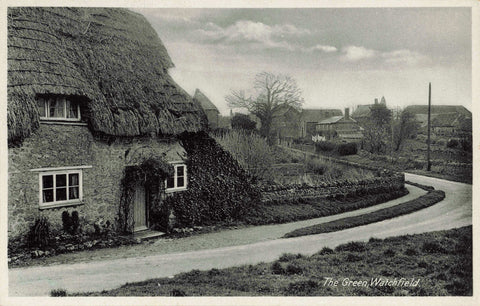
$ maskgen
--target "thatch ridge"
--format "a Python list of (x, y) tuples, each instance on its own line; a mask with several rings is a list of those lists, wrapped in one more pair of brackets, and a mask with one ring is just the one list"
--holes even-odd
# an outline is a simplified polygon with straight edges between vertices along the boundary
[(10, 141), (26, 137), (40, 124), (35, 98), (40, 94), (85, 96), (89, 127), (95, 132), (115, 136), (164, 135), (175, 135), (185, 132), (194, 132), (205, 129), (205, 115), (198, 104), (182, 89), (173, 80), (168, 74), (168, 70), (173, 64), (163, 44), (155, 31), (142, 15), (125, 9), (105, 8), (63, 8), (41, 7), (17, 7), (8, 9), (8, 136)]

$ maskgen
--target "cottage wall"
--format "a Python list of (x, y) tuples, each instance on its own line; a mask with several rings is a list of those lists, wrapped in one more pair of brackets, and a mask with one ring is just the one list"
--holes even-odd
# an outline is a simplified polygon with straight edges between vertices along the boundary
[(207, 117), (209, 129), (215, 129), (219, 127), (219, 114), (217, 110), (212, 109), (204, 110)]
[[(153, 138), (138, 138), (127, 140), (116, 140), (112, 143), (96, 140), (86, 126), (50, 124), (42, 124), (32, 135), (24, 141), (21, 147), (9, 148), (9, 159), (8, 226), (8, 232), (10, 240), (25, 235), (36, 218), (46, 215), (54, 228), (62, 227), (61, 215), (63, 211), (77, 210), (85, 230), (92, 229), (93, 223), (102, 220), (115, 225), (122, 191), (121, 180), (124, 175), (124, 170), (127, 165), (140, 164), (144, 159), (154, 155), (158, 156), (163, 154), (166, 160), (177, 161), (185, 157), (185, 153), (182, 147), (175, 141), (170, 141)], [(72, 167), (74, 166), (92, 166), (83, 170), (83, 205), (43, 209), (39, 209), (39, 173), (31, 169), (58, 167)]]

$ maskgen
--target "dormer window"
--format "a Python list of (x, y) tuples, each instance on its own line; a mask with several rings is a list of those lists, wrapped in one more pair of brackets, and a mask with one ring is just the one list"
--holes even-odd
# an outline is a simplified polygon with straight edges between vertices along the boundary
[(80, 107), (79, 103), (71, 100), (67, 97), (61, 96), (54, 96), (50, 97), (39, 97), (37, 102), (40, 116), (40, 119), (49, 120), (59, 120), (76, 121), (80, 121), (81, 117), (80, 112)]

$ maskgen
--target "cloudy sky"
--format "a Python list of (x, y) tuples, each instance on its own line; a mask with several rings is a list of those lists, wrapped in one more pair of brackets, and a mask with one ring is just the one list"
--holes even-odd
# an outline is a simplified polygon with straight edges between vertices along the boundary
[(432, 82), (432, 104), (459, 104), (471, 109), (471, 10), (467, 8), (354, 8), (248, 9), (134, 9), (146, 17), (157, 31), (165, 45), (176, 67), (169, 71), (178, 84), (192, 95), (197, 87), (210, 98), (223, 114), (228, 114), (229, 110), (224, 98), (233, 89), (250, 89), (255, 74), (264, 71), (287, 74), (295, 78), (303, 93), (306, 108), (341, 108), (373, 103), (375, 97), (384, 96), (391, 107), (427, 103), (428, 93), (428, 82)]

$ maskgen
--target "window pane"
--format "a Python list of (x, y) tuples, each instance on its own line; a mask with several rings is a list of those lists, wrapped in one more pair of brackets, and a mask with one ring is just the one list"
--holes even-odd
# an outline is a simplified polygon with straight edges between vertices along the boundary
[(78, 186), (79, 184), (79, 175), (76, 173), (72, 174), (69, 174), (69, 186)]
[(67, 118), (78, 118), (78, 104), (74, 102), (68, 100), (66, 101), (67, 105)]
[(184, 181), (184, 177), (178, 177), (177, 180), (177, 187), (183, 187), (185, 186)]
[(38, 108), (39, 113), (40, 117), (46, 117), (45, 110), (45, 103), (46, 103), (44, 99), (43, 98), (39, 98), (37, 102)]
[(44, 190), (43, 193), (43, 203), (52, 202), (53, 202), (53, 189), (49, 189), (51, 190)]
[(167, 179), (167, 188), (172, 188), (176, 187), (174, 185), (174, 178), (173, 176), (168, 178)]
[(79, 197), (79, 187), (70, 187), (69, 190), (69, 200), (74, 199), (78, 199)]
[(64, 106), (65, 100), (63, 99), (57, 99), (51, 98), (50, 100), (49, 98), (50, 105), (49, 116), (52, 117), (59, 118), (63, 118), (65, 117), (64, 112)]
[(47, 175), (42, 177), (42, 189), (51, 188), (53, 188), (53, 175)]
[(177, 166), (177, 176), (184, 176), (184, 174), (185, 166)]
[(66, 174), (60, 174), (56, 175), (56, 187), (62, 187), (66, 186)]
[(57, 188), (56, 191), (56, 201), (60, 201), (67, 200), (66, 188)]

